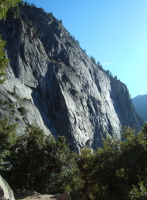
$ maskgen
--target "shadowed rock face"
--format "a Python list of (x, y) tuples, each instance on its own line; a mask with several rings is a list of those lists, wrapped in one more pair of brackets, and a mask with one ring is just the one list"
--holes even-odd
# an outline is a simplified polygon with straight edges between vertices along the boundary
[(139, 95), (133, 98), (132, 97), (132, 102), (134, 106), (136, 111), (144, 120), (145, 121), (147, 122), (147, 94), (145, 95)]
[[(102, 143), (102, 138), (109, 134), (121, 139), (121, 128), (128, 125), (139, 129), (143, 122), (136, 114), (129, 95), (126, 85), (109, 76), (106, 72), (92, 62), (79, 45), (69, 34), (60, 22), (53, 17), (36, 8), (29, 8), (21, 15), (24, 20), (27, 16), (37, 28), (40, 34), (39, 39), (33, 29), (23, 20), (10, 18), (0, 24), (0, 32), (4, 37), (7, 42), (6, 49), (7, 56), (11, 60), (8, 71), (7, 80), (1, 88), (1, 98), (6, 99), (14, 105), (13, 117), (11, 110), (1, 109), (1, 114), (5, 113), (10, 116), (12, 122), (18, 121), (18, 134), (23, 134), (27, 122), (32, 123), (45, 130), (46, 134), (52, 133), (55, 137), (59, 134), (65, 136), (70, 146), (73, 150), (77, 151), (86, 145), (96, 150)], [(26, 114), (19, 113), (18, 107), (25, 107), (27, 111)]]

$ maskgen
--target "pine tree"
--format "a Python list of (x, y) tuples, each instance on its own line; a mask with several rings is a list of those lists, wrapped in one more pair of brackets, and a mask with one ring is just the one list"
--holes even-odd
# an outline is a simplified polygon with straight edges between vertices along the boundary
[(11, 7), (15, 7), (20, 1), (21, 0), (0, 0), (0, 20), (6, 17), (7, 12)]
[[(4, 83), (5, 79), (5, 78), (2, 77), (5, 75), (6, 75), (6, 66), (8, 65), (9, 61), (6, 57), (4, 50), (5, 43), (2, 39), (2, 37), (0, 34), (0, 84)], [(0, 0), (0, 20), (1, 20), (6, 17), (7, 11), (12, 7), (16, 6), (20, 0)]]
[(0, 84), (4, 83), (5, 79), (5, 78), (2, 77), (6, 75), (6, 66), (7, 66), (9, 61), (8, 60), (6, 57), (4, 50), (3, 51), (6, 41), (5, 43), (2, 39), (2, 37), (0, 34)]
[(16, 138), (16, 126), (18, 125), (14, 124), (9, 124), (9, 120), (8, 117), (4, 117), (3, 119), (0, 119), (0, 169), (3, 168), (4, 160), (4, 159), (10, 152), (10, 148), (15, 144)]

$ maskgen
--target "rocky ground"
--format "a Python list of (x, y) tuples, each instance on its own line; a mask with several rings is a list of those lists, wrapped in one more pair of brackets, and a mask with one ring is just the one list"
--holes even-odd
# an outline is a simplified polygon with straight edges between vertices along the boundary
[(15, 199), (18, 200), (22, 200), (20, 199), (27, 200), (40, 200), (38, 199), (43, 200), (71, 200), (70, 194), (67, 192), (66, 192), (62, 194), (51, 195), (47, 194), (42, 194), (32, 191), (25, 191), (25, 192), (17, 194), (15, 194)]
[(18, 200), (22, 200), (20, 199), (27, 200), (40, 200), (38, 199), (43, 200), (57, 200), (57, 199), (60, 195), (59, 194), (53, 195), (43, 194), (36, 193), (32, 194), (15, 194), (15, 199)]

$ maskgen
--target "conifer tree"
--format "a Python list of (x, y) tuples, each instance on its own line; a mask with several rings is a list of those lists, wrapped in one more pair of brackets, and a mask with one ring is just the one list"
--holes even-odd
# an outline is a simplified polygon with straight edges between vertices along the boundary
[(4, 83), (5, 79), (5, 78), (2, 77), (5, 75), (6, 75), (6, 67), (8, 64), (8, 59), (7, 59), (4, 51), (4, 47), (6, 42), (2, 40), (2, 36), (0, 34), (0, 84)]
[[(5, 75), (6, 75), (6, 66), (8, 65), (9, 61), (6, 57), (4, 50), (5, 43), (2, 39), (2, 37), (0, 34), (0, 84), (4, 83), (5, 79), (5, 78), (2, 77)], [(6, 18), (7, 11), (12, 7), (16, 6), (20, 0), (0, 0), (0, 20), (4, 19), (5, 18)]]
[(0, 169), (4, 168), (3, 167), (3, 163), (4, 165), (3, 159), (10, 153), (10, 149), (12, 145), (13, 146), (16, 140), (16, 131), (15, 133), (16, 127), (18, 125), (14, 124), (11, 124), (10, 126), (8, 117), (4, 117), (3, 119), (0, 119)]
[(12, 7), (16, 6), (20, 1), (21, 0), (0, 0), (0, 20), (1, 20), (6, 17), (7, 11)]

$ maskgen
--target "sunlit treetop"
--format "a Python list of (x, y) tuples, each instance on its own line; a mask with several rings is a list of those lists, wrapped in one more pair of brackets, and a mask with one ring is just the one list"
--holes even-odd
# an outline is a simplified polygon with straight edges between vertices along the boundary
[(9, 8), (16, 6), (21, 0), (0, 0), (0, 20), (6, 17), (6, 14)]

